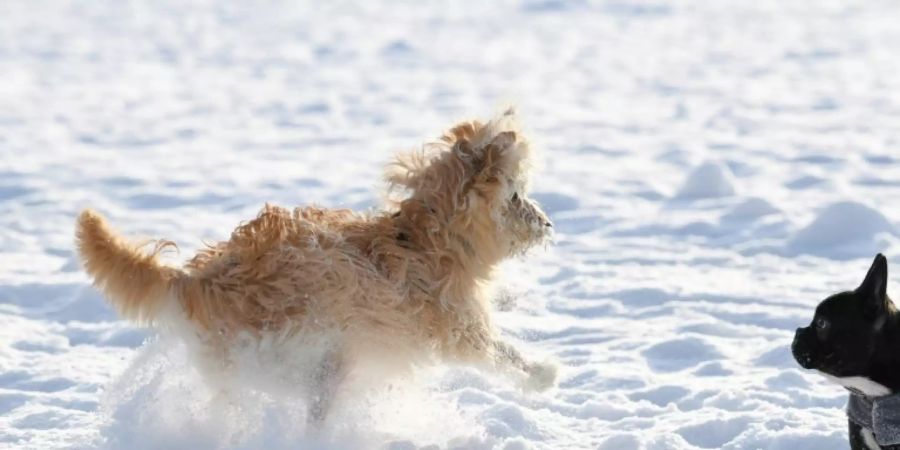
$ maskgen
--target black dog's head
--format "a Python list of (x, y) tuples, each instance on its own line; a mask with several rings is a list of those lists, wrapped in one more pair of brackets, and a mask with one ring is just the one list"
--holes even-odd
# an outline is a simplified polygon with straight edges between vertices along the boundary
[(797, 329), (792, 346), (793, 356), (801, 366), (807, 369), (814, 369), (835, 377), (870, 377), (873, 363), (884, 326), (897, 313), (893, 304), (886, 294), (887, 274), (887, 261), (883, 255), (878, 254), (861, 285), (857, 289), (828, 297), (818, 305), (811, 325)]

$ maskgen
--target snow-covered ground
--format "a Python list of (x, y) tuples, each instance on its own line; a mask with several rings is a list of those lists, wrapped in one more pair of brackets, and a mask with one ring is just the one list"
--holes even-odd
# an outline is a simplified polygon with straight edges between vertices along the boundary
[[(830, 1), (531, 0), (434, 2), (126, 1), (0, 1), (0, 448), (297, 448), (716, 449), (846, 449), (845, 391), (799, 369), (788, 352), (794, 328), (806, 323), (822, 296), (857, 285), (876, 250), (900, 264), (900, 10), (892, 0)], [(395, 150), (417, 147), (460, 118), (489, 115), (508, 102), (518, 104), (543, 160), (533, 191), (557, 225), (556, 245), (506, 265), (499, 292), (497, 322), (525, 352), (556, 359), (561, 371), (558, 388), (539, 394), (521, 393), (501, 378), (462, 368), (426, 369), (400, 385), (367, 393), (342, 408), (326, 430), (306, 431), (295, 400), (254, 391), (230, 405), (214, 405), (180, 347), (118, 320), (82, 273), (73, 250), (73, 221), (80, 208), (97, 208), (129, 235), (172, 238), (186, 258), (204, 242), (226, 238), (234, 225), (254, 215), (264, 202), (369, 208), (380, 202), (379, 172)]]

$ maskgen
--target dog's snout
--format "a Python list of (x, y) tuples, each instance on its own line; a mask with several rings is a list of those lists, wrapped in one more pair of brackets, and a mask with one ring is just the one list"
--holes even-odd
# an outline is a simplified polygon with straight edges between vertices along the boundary
[(802, 368), (811, 369), (815, 366), (812, 350), (804, 340), (804, 327), (796, 329), (794, 338), (791, 347), (791, 351), (795, 359)]
[(802, 345), (804, 328), (796, 328), (795, 333), (792, 344), (792, 348), (796, 349), (797, 347)]
[(544, 222), (544, 226), (550, 228), (554, 227), (553, 226), (552, 222), (548, 220), (545, 220)]

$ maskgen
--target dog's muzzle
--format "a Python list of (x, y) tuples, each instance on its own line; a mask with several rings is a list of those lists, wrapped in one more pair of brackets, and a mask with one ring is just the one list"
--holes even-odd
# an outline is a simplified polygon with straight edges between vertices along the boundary
[(795, 333), (795, 336), (791, 348), (793, 356), (800, 366), (806, 369), (811, 369), (815, 368), (814, 350), (814, 345), (810, 341), (811, 335), (809, 328), (798, 328)]

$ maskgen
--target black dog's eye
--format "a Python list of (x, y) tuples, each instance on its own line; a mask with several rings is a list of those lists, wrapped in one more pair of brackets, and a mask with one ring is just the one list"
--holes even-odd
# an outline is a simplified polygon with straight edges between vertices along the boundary
[(510, 200), (514, 202), (519, 200), (519, 197), (517, 192), (515, 192)]
[(816, 328), (820, 330), (824, 330), (828, 328), (830, 326), (830, 322), (826, 319), (822, 318), (817, 318), (815, 321)]

